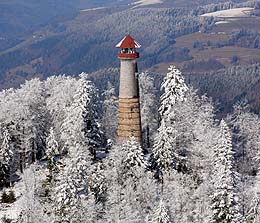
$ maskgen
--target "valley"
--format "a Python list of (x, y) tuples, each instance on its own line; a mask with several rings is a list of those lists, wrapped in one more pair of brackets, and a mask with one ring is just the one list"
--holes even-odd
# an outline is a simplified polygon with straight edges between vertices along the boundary
[[(213, 72), (235, 66), (248, 66), (259, 63), (260, 59), (259, 41), (260, 25), (260, 17), (258, 17), (258, 9), (254, 9), (253, 5), (244, 1), (237, 3), (219, 3), (214, 5), (212, 1), (195, 1), (191, 4), (182, 0), (182, 6), (179, 1), (118, 1), (114, 0), (108, 1), (75, 1), (68, 2), (59, 13), (67, 16), (57, 16), (50, 22), (39, 22), (40, 26), (36, 26), (34, 30), (26, 33), (21, 32), (18, 42), (5, 47), (0, 52), (0, 88), (7, 88), (16, 86), (33, 77), (45, 78), (54, 74), (64, 74), (76, 75), (83, 71), (97, 75), (99, 71), (118, 66), (115, 45), (125, 34), (130, 33), (142, 44), (140, 66), (140, 70), (148, 70), (155, 74), (165, 74), (166, 67), (170, 64), (174, 64), (183, 70), (187, 76), (193, 75), (197, 77), (209, 72)], [(196, 78), (193, 78), (193, 84), (197, 86)], [(203, 89), (203, 83), (200, 83), (199, 89)], [(26, 6), (30, 6), (29, 2)], [(51, 1), (46, 3), (51, 4)]]

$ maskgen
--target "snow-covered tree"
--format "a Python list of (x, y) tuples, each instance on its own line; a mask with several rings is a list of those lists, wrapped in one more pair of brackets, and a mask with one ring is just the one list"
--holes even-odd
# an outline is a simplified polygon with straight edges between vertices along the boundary
[(170, 216), (169, 216), (167, 208), (166, 208), (164, 203), (161, 199), (158, 206), (158, 207), (155, 211), (155, 212), (152, 217), (151, 220), (148, 220), (147, 223), (172, 223), (171, 219), (170, 221)]
[(95, 202), (98, 203), (104, 203), (106, 199), (107, 193), (106, 176), (105, 177), (104, 165), (101, 163), (97, 163), (96, 165), (92, 165), (90, 169), (91, 169), (91, 172), (89, 178), (89, 187), (95, 199)]
[(246, 223), (256, 223), (260, 221), (260, 171), (258, 171), (256, 178), (255, 176), (255, 181), (250, 191), (251, 192), (250, 195), (249, 202), (245, 203), (247, 210), (245, 216), (246, 214)]
[(3, 129), (2, 138), (2, 144), (0, 148), (0, 185), (2, 185), (8, 183), (11, 172), (11, 166), (13, 158), (13, 148), (11, 140), (11, 136), (7, 128), (6, 127)]
[(47, 159), (47, 167), (49, 171), (48, 175), (49, 181), (51, 181), (53, 177), (53, 173), (55, 170), (56, 166), (55, 155), (57, 155), (59, 153), (58, 150), (58, 143), (55, 138), (55, 135), (54, 130), (52, 127), (50, 130), (49, 137), (48, 135), (46, 142), (47, 140), (47, 147), (46, 151)]
[(248, 102), (243, 100), (235, 105), (233, 108), (234, 110), (232, 114), (228, 115), (228, 123), (230, 124), (233, 134), (233, 139), (234, 150), (236, 153), (236, 162), (237, 170), (241, 177), (240, 188), (241, 192), (241, 201), (242, 209), (243, 213), (247, 213), (249, 209), (252, 209), (252, 200), (258, 200), (255, 196), (254, 192), (252, 192), (252, 186), (255, 177), (260, 167), (259, 150), (260, 152), (260, 120), (259, 116), (250, 112), (249, 109)]
[(60, 149), (62, 149), (64, 142), (60, 139), (62, 131), (62, 125), (64, 122), (65, 117), (66, 119), (66, 112), (73, 102), (73, 98), (78, 88), (78, 82), (75, 78), (68, 76), (62, 75), (58, 75), (60, 76), (52, 76), (47, 79), (44, 83), (47, 93), (46, 104), (49, 115), (50, 120), (49, 122), (50, 126), (52, 126), (56, 134), (56, 139), (59, 145)]
[(77, 214), (80, 215), (80, 223), (100, 223), (104, 222), (102, 218), (104, 211), (104, 206), (101, 204), (96, 202), (95, 195), (92, 193), (90, 193), (87, 198), (87, 199), (83, 201), (83, 204), (80, 210), (79, 208)]
[(157, 91), (154, 85), (154, 79), (150, 76), (148, 72), (144, 72), (139, 75), (140, 97), (141, 117), (142, 123), (143, 139), (143, 143), (144, 147), (148, 147), (149, 149), (152, 144), (154, 137), (155, 134), (158, 127), (158, 104), (156, 100), (156, 95)]
[(166, 171), (170, 171), (173, 168), (176, 161), (176, 154), (174, 154), (173, 149), (175, 145), (175, 136), (173, 128), (169, 127), (166, 126), (165, 121), (163, 118), (161, 121), (161, 126), (159, 127), (157, 136), (156, 136), (154, 145), (152, 151), (153, 152), (152, 157), (152, 162), (153, 168), (157, 170), (159, 175)]
[(45, 100), (46, 98), (46, 91), (43, 82), (38, 79), (32, 79), (21, 86), (21, 88), (17, 90), (16, 94), (18, 94), (18, 99), (17, 103), (21, 103), (21, 109), (22, 110), (18, 109), (21, 115), (18, 119), (17, 126), (19, 129), (18, 137), (21, 142), (20, 155), (21, 153), (21, 160), (24, 159), (24, 166), (34, 162), (45, 154), (45, 145), (48, 121), (47, 120), (48, 115), (47, 112)]
[(145, 167), (146, 165), (145, 163), (143, 151), (140, 145), (136, 140), (134, 137), (131, 137), (124, 145), (123, 143), (122, 149), (127, 151), (127, 155), (123, 161), (125, 164), (125, 168), (127, 169), (131, 169), (131, 167), (139, 166), (141, 167)]
[(7, 90), (1, 93), (0, 108), (0, 122), (7, 126), (11, 134), (15, 151), (14, 154), (14, 170), (18, 169), (22, 172), (25, 167), (40, 158), (45, 154), (45, 145), (46, 133), (48, 122), (48, 118), (45, 100), (46, 92), (42, 81), (38, 79), (34, 79), (25, 82), (20, 88)]
[(72, 148), (78, 143), (89, 148), (95, 159), (95, 149), (101, 146), (103, 138), (103, 134), (101, 130), (100, 125), (98, 121), (97, 104), (97, 91), (91, 81), (87, 79), (87, 74), (83, 73), (80, 76), (80, 77), (78, 90), (74, 96), (74, 101), (68, 109), (66, 119), (64, 120), (62, 137), (68, 146)]
[(25, 169), (24, 173), (22, 177), (23, 181), (22, 182), (23, 186), (22, 195), (20, 199), (17, 202), (16, 206), (19, 207), (20, 211), (21, 211), (17, 222), (20, 223), (54, 223), (54, 217), (53, 217), (51, 209), (48, 209), (48, 208), (41, 200), (39, 196), (39, 187), (41, 186), (43, 178), (39, 172), (41, 167), (35, 165), (31, 165), (29, 168)]
[(250, 205), (249, 208), (248, 213), (246, 213), (246, 223), (258, 223), (260, 220), (260, 201), (259, 194), (255, 194), (255, 196), (253, 200), (252, 200)]
[[(169, 71), (163, 81), (161, 88), (163, 91), (160, 104), (159, 111), (161, 118), (160, 128), (158, 130), (158, 134), (155, 140), (153, 151), (158, 154), (154, 158), (158, 160), (159, 156), (167, 156), (167, 159), (160, 159), (161, 165), (168, 165), (171, 164), (174, 168), (184, 172), (187, 171), (186, 162), (187, 138), (193, 134), (188, 134), (192, 131), (186, 131), (190, 126), (184, 126), (187, 117), (186, 116), (183, 122), (183, 117), (186, 113), (190, 114), (189, 110), (193, 110), (188, 103), (184, 103), (187, 101), (188, 88), (180, 71), (173, 66), (170, 66)], [(172, 161), (169, 159), (172, 155)], [(166, 148), (162, 148), (163, 145)]]
[(115, 94), (115, 89), (111, 83), (109, 81), (107, 87), (107, 88), (105, 92), (104, 92), (102, 96), (104, 97), (103, 106), (102, 125), (104, 127), (104, 131), (106, 138), (114, 141), (116, 140), (117, 122), (118, 122), (117, 117), (117, 113), (118, 108), (117, 103), (118, 105), (118, 100)]
[(123, 145), (119, 145), (113, 148), (109, 154), (108, 160), (106, 162), (106, 176), (108, 188), (108, 199), (106, 205), (106, 213), (104, 217), (104, 222), (131, 222), (136, 223), (144, 221), (147, 214), (151, 208), (151, 206), (155, 200), (156, 196), (156, 186), (151, 173), (145, 170), (146, 165), (140, 145), (132, 138)]
[[(260, 152), (259, 154), (260, 148), (260, 120), (259, 116), (249, 112), (248, 104), (244, 103), (239, 103), (234, 106), (234, 112), (228, 117), (234, 133), (234, 148), (237, 154), (236, 158), (238, 162), (238, 170), (245, 178), (247, 174), (248, 175), (255, 175), (260, 167)], [(249, 166), (248, 163), (253, 163)]]
[(171, 65), (168, 69), (169, 71), (166, 76), (162, 84), (161, 89), (164, 90), (164, 91), (161, 97), (161, 104), (159, 110), (159, 112), (161, 116), (161, 118), (167, 117), (176, 103), (185, 101), (186, 95), (186, 91), (187, 93), (188, 89), (187, 85), (186, 85), (183, 77), (181, 71), (176, 68), (176, 67)]
[(237, 174), (234, 168), (234, 154), (232, 146), (232, 139), (230, 131), (225, 121), (223, 119), (220, 124), (220, 131), (218, 139), (218, 143), (215, 148), (214, 170), (212, 178), (214, 190), (212, 196), (212, 203), (211, 208), (213, 212), (210, 222), (213, 223), (237, 223), (242, 222), (242, 216), (240, 212), (239, 196), (238, 195), (236, 183), (237, 178)]
[(66, 160), (64, 169), (60, 171), (58, 177), (57, 175), (57, 180), (55, 188), (53, 194), (54, 208), (57, 216), (59, 216), (60, 222), (80, 222), (80, 216), (78, 212), (78, 209), (82, 208), (83, 201), (86, 200), (89, 192), (88, 177), (88, 167), (91, 165), (89, 160), (86, 157), (86, 151), (78, 144), (75, 149), (70, 150), (69, 156)]

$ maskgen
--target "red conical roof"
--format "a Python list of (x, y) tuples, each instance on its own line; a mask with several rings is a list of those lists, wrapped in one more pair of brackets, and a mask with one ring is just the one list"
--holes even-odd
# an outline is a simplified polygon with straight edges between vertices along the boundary
[(140, 48), (141, 46), (138, 42), (129, 35), (128, 35), (122, 39), (116, 46), (116, 48)]

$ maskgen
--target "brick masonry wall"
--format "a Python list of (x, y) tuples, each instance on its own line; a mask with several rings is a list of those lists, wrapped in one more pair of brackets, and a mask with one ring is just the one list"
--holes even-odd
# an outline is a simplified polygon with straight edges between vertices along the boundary
[(142, 137), (141, 136), (141, 124), (140, 109), (139, 98), (119, 98), (119, 108), (118, 112), (119, 114), (118, 119), (119, 117), (118, 124), (118, 137), (119, 141), (121, 141), (125, 140), (130, 137), (133, 136), (135, 137), (137, 141), (141, 142)]

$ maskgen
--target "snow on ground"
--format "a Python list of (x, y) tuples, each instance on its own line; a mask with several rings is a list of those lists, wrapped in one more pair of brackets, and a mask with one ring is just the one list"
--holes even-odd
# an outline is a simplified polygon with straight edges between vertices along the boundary
[[(21, 211), (20, 198), (21, 198), (23, 193), (24, 193), (24, 186), (22, 182), (21, 181), (17, 183), (16, 183), (13, 189), (12, 187), (13, 192), (14, 191), (17, 201), (15, 203), (11, 204), (1, 204), (0, 202), (0, 219), (4, 217), (5, 216), (11, 219), (17, 219)], [(11, 189), (6, 189), (6, 192), (9, 192), (10, 190)], [(0, 195), (1, 195), (3, 191), (1, 191)]]
[(231, 22), (226, 20), (224, 21), (219, 21), (215, 23), (217, 25), (222, 24), (226, 24)]
[[(43, 168), (43, 164), (41, 164), (42, 166), (38, 166), (36, 165), (34, 166), (35, 176), (28, 176), (28, 173), (30, 173), (30, 172), (26, 173), (28, 169), (23, 172), (25, 173), (21, 175), (21, 179), (20, 181), (15, 183), (13, 187), (9, 189), (10, 188), (6, 189), (6, 192), (10, 192), (8, 191), (13, 190), (15, 194), (16, 200), (13, 204), (4, 204), (0, 203), (0, 223), (2, 223), (1, 218), (5, 216), (10, 219), (17, 219), (19, 215), (21, 212), (22, 208), (24, 208), (25, 200), (26, 187), (29, 185), (25, 185), (24, 177), (28, 177), (26, 178), (32, 181), (33, 178), (34, 182), (42, 182), (46, 177), (46, 168)], [(3, 191), (4, 190), (0, 191), (0, 198), (3, 192)]]
[(105, 7), (99, 7), (98, 8), (94, 8), (84, 9), (80, 11), (82, 12), (86, 12), (99, 10), (107, 8)]
[(226, 18), (243, 17), (250, 17), (250, 12), (254, 10), (254, 8), (250, 8), (249, 7), (245, 8), (239, 8), (224, 10), (214, 12), (210, 13), (207, 13), (200, 16), (204, 17), (215, 17)]
[(136, 2), (132, 4), (135, 5), (133, 8), (140, 7), (141, 6), (150, 5), (163, 3), (163, 1), (161, 0), (138, 0), (140, 1), (136, 1)]

